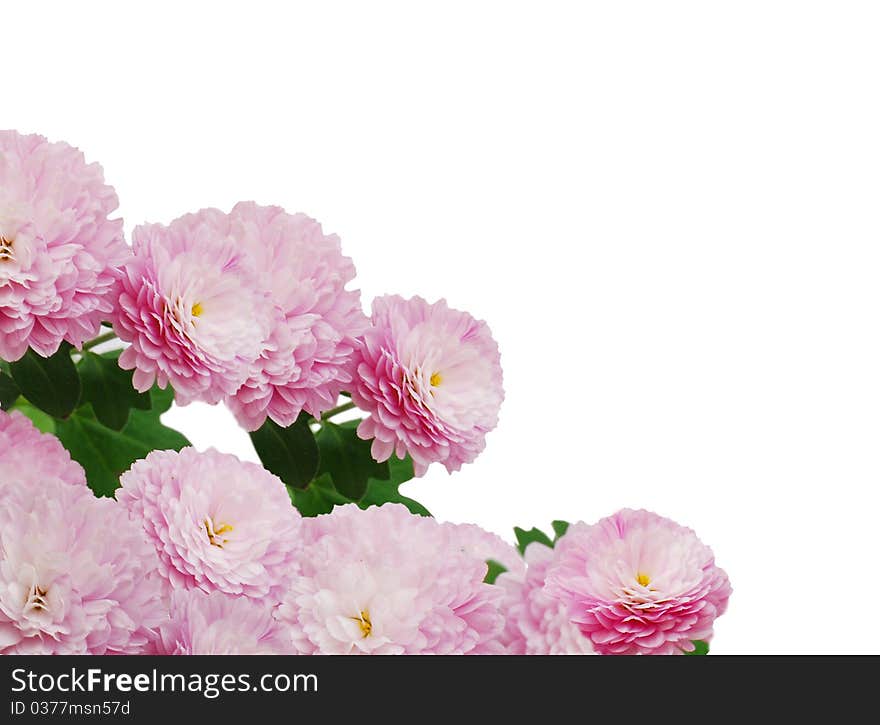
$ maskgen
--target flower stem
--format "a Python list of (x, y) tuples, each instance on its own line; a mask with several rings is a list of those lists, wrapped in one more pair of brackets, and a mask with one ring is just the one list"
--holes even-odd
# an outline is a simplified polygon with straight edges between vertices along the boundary
[(344, 404), (340, 405), (322, 413), (319, 423), (328, 422), (332, 417), (357, 407), (352, 401)]
[(99, 335), (99, 336), (83, 344), (82, 349), (84, 352), (106, 342), (116, 339), (116, 334), (112, 331)]

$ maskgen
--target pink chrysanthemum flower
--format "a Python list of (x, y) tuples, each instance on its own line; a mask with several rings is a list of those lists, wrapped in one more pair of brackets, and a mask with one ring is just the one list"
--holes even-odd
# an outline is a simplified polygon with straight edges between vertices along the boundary
[(418, 296), (408, 300), (397, 296), (386, 296), (373, 301), (372, 327), (365, 335), (357, 359), (357, 381), (351, 392), (355, 404), (371, 414), (359, 425), (358, 434), (362, 439), (373, 439), (372, 454), (377, 461), (387, 460), (394, 451), (402, 459), (407, 452), (412, 457), (417, 475), (423, 475), (431, 462), (440, 462), (451, 472), (474, 460), (485, 447), (485, 435), (496, 426), (500, 407), (504, 396), (499, 351), (487, 325), (465, 313), (450, 309), (444, 300), (431, 305)]
[(81, 152), (65, 143), (50, 143), (42, 136), (0, 130), (0, 358), (13, 362), (23, 356), (29, 346), (44, 357), (55, 353), (64, 339), (77, 347), (97, 334), (101, 323), (112, 310), (112, 290), (117, 269), (130, 254), (123, 238), (122, 220), (107, 218), (119, 206), (115, 191), (105, 184), (100, 165), (86, 163)]
[(130, 520), (125, 509), (110, 499), (97, 499), (89, 489), (22, 467), (12, 478), (8, 469), (0, 471), (0, 586), (0, 654), (136, 654), (144, 650), (167, 611), (161, 600), (161, 579), (154, 573), (159, 561), (139, 527)]
[(120, 338), (132, 343), (119, 359), (123, 368), (133, 369), (136, 388), (146, 391), (156, 380), (162, 388), (171, 382), (182, 405), (194, 400), (215, 403), (225, 399), (241, 424), (250, 431), (259, 428), (268, 416), (283, 427), (292, 424), (303, 409), (316, 416), (335, 405), (339, 394), (351, 381), (356, 340), (367, 327), (358, 292), (344, 289), (356, 274), (352, 261), (342, 255), (338, 237), (324, 235), (318, 223), (302, 214), (290, 215), (277, 207), (262, 207), (250, 202), (237, 204), (229, 215), (212, 208), (179, 218), (168, 226), (146, 225), (134, 230), (135, 259), (126, 266), (114, 326)]
[(473, 524), (445, 524), (445, 526), (453, 528), (455, 532), (455, 540), (458, 547), (469, 556), (485, 561), (492, 560), (501, 565), (514, 576), (525, 576), (526, 570), (526, 565), (516, 548), (506, 542), (499, 536)]
[(282, 481), (261, 467), (212, 450), (201, 453), (187, 447), (181, 451), (154, 451), (122, 475), (117, 498), (143, 527), (161, 559), (160, 572), (174, 588), (199, 588), (207, 592), (218, 591), (277, 602), (297, 568), (301, 517), (293, 507)]
[(693, 649), (693, 641), (708, 641), (712, 635), (714, 620), (725, 611), (731, 590), (726, 573), (715, 565), (713, 554), (690, 529), (650, 512), (626, 509), (591, 526), (582, 523), (572, 526), (557, 546), (557, 556), (547, 575), (546, 592), (568, 606), (570, 615), (600, 654), (679, 654)]
[(219, 210), (209, 209), (183, 216), (167, 226), (153, 224), (136, 227), (133, 237), (134, 257), (126, 266), (119, 288), (118, 304), (113, 321), (117, 336), (132, 344), (120, 355), (120, 366), (134, 371), (134, 386), (142, 392), (157, 382), (163, 389), (170, 382), (181, 405), (197, 399), (214, 404), (236, 391), (248, 377), (272, 325), (274, 311), (254, 260), (241, 237), (241, 228)]
[(170, 620), (161, 626), (160, 636), (155, 646), (155, 654), (166, 655), (233, 655), (290, 654), (292, 649), (288, 630), (273, 618), (273, 608), (267, 604), (244, 597), (232, 596), (216, 591), (209, 594), (197, 589), (189, 590), (176, 590), (171, 594)]
[(595, 654), (592, 644), (580, 631), (577, 625), (571, 621), (567, 607), (564, 603), (547, 595), (544, 591), (546, 573), (554, 558), (554, 549), (535, 541), (526, 548), (524, 557), (529, 569), (523, 575), (512, 571), (501, 574), (496, 581), (497, 585), (505, 590), (507, 617), (504, 641), (510, 654), (521, 655), (578, 655)]
[(483, 583), (487, 568), (483, 560), (464, 552), (456, 540), (456, 530), (429, 518), (412, 515), (403, 505), (387, 504), (362, 510), (355, 505), (339, 506), (330, 514), (307, 520), (312, 542), (303, 553), (302, 574), (295, 579), (277, 614), (290, 628), (296, 651), (302, 654), (477, 654), (503, 651), (499, 638), (504, 625), (499, 606), (503, 593), (498, 587)]
[(358, 339), (369, 324), (362, 310), (359, 292), (346, 290), (345, 285), (355, 278), (355, 267), (350, 259), (342, 255), (339, 237), (325, 235), (319, 223), (303, 214), (290, 215), (277, 207), (262, 207), (252, 203), (239, 203), (229, 215), (243, 242), (257, 259), (262, 281), (276, 310), (273, 326), (260, 355), (244, 385), (228, 399), (228, 404), (242, 426), (249, 430), (260, 428), (267, 416), (283, 427), (292, 424), (303, 409), (316, 417), (335, 405), (340, 392), (349, 386), (353, 377), (353, 357)]
[(22, 471), (26, 471), (33, 478), (57, 478), (74, 485), (85, 487), (86, 481), (82, 467), (71, 459), (70, 455), (57, 438), (37, 430), (29, 419), (19, 412), (8, 413), (0, 411), (0, 487), (7, 480), (13, 480)]

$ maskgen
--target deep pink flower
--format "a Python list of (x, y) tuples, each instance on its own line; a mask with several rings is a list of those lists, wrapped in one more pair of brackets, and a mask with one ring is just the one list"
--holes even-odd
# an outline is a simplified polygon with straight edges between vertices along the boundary
[(449, 308), (444, 300), (431, 305), (419, 296), (408, 300), (397, 296), (386, 296), (373, 301), (372, 328), (365, 334), (357, 359), (358, 378), (351, 392), (355, 404), (371, 414), (359, 425), (358, 434), (362, 439), (373, 439), (372, 452), (376, 460), (385, 461), (395, 452), (402, 459), (408, 452), (412, 457), (417, 475), (423, 475), (431, 462), (440, 462), (451, 472), (474, 460), (485, 447), (485, 435), (496, 426), (500, 407), (504, 397), (499, 351), (487, 325), (465, 313)]
[(174, 588), (199, 588), (207, 592), (218, 591), (268, 601), (277, 601), (297, 571), (301, 517), (292, 504), (282, 481), (261, 467), (212, 450), (201, 453), (188, 447), (180, 451), (154, 451), (122, 475), (117, 498), (143, 527), (162, 561), (160, 572)]
[(198, 589), (188, 590), (177, 589), (171, 595), (170, 618), (161, 628), (161, 633), (155, 647), (155, 654), (168, 655), (231, 655), (290, 654), (292, 649), (289, 633), (273, 616), (273, 608), (266, 603), (239, 596), (233, 596), (216, 591), (209, 594)]
[(120, 355), (120, 366), (134, 370), (134, 386), (141, 391), (148, 390), (156, 381), (162, 389), (171, 382), (180, 405), (196, 400), (216, 403), (236, 391), (248, 377), (273, 323), (274, 311), (255, 260), (241, 237), (241, 230), (230, 217), (217, 210), (209, 209), (183, 216), (167, 226), (155, 224), (136, 227), (133, 237), (135, 257), (126, 265), (119, 289), (119, 299), (113, 322), (118, 337), (132, 344)]
[(119, 206), (115, 191), (105, 184), (100, 165), (86, 163), (82, 153), (65, 143), (50, 143), (42, 136), (20, 134), (14, 131), (0, 131), (0, 358), (13, 362), (23, 356), (29, 346), (44, 357), (55, 353), (64, 339), (77, 347), (97, 334), (101, 323), (112, 310), (112, 288), (117, 269), (130, 254), (123, 240), (122, 220), (107, 218)]
[(506, 591), (505, 607), (507, 615), (504, 641), (510, 654), (523, 655), (574, 655), (595, 654), (591, 641), (581, 633), (577, 625), (571, 621), (567, 606), (561, 601), (547, 595), (544, 590), (546, 574), (555, 556), (554, 549), (535, 541), (526, 548), (524, 556), (529, 569), (524, 573), (512, 571), (502, 573), (495, 583)]
[(303, 654), (478, 654), (504, 651), (499, 639), (504, 624), (499, 606), (503, 590), (483, 582), (487, 569), (484, 560), (467, 552), (457, 539), (456, 529), (426, 517), (414, 516), (402, 505), (390, 504), (361, 510), (355, 504), (335, 508), (331, 514), (305, 520), (311, 542), (303, 554), (301, 575), (295, 578), (277, 616), (290, 627), (296, 651)]
[(6, 481), (12, 481), (25, 472), (32, 478), (57, 478), (68, 483), (85, 488), (86, 482), (84, 471), (79, 464), (71, 460), (71, 456), (56, 437), (42, 433), (34, 427), (31, 421), (18, 411), (8, 413), (0, 411), (0, 486)]
[(557, 545), (557, 555), (547, 575), (546, 593), (568, 605), (570, 615), (600, 654), (679, 654), (693, 649), (693, 641), (708, 641), (712, 635), (714, 620), (725, 611), (731, 590), (725, 571), (716, 566), (711, 550), (700, 541), (692, 530), (650, 512), (625, 509), (591, 526), (582, 523), (572, 526)]
[(276, 311), (271, 331), (249, 376), (240, 389), (226, 399), (240, 424), (248, 430), (259, 429), (267, 416), (283, 427), (292, 424), (303, 409), (316, 417), (335, 405), (340, 392), (350, 386), (353, 376), (353, 357), (357, 339), (369, 325), (362, 310), (359, 292), (346, 290), (344, 286), (355, 277), (355, 267), (350, 259), (342, 255), (339, 237), (325, 235), (319, 223), (303, 214), (290, 215), (278, 207), (261, 207), (251, 202), (237, 204), (229, 216), (242, 242), (256, 258), (262, 282)]
[(155, 636), (155, 629), (167, 614), (161, 598), (161, 581), (155, 572), (159, 561), (139, 527), (115, 501), (96, 498), (86, 486), (72, 484), (24, 465), (16, 471), (4, 469), (0, 483), (0, 654), (138, 654)]

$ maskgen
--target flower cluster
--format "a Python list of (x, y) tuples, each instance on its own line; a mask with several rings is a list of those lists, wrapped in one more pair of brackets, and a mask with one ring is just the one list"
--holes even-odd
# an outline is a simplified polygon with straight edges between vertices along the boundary
[[(364, 509), (348, 504), (316, 518), (303, 519), (287, 501), (283, 483), (262, 468), (213, 451), (156, 451), (124, 473), (116, 501), (95, 498), (55, 438), (38, 433), (22, 415), (0, 413), (0, 652), (217, 654), (232, 653), (361, 654), (670, 654), (690, 651), (695, 640), (708, 641), (731, 592), (727, 578), (692, 531), (648, 512), (624, 510), (593, 525), (575, 524), (554, 548), (532, 542), (522, 559), (509, 544), (476, 526), (444, 523), (413, 514), (398, 503)], [(485, 582), (490, 560), (506, 568), (494, 585)], [(37, 466), (18, 465), (23, 459), (40, 460)]]
[(317, 419), (333, 408), (345, 390), (368, 415), (359, 428), (378, 461), (411, 455), (417, 476), (437, 461), (453, 472), (474, 459), (485, 447), (485, 435), (496, 426), (503, 393), (499, 352), (486, 324), (441, 302), (387, 296), (374, 301), (371, 322), (362, 311), (360, 293), (346, 288), (356, 275), (353, 262), (342, 253), (340, 240), (307, 216), (249, 202), (238, 203), (229, 213), (208, 208), (167, 223), (136, 226), (131, 249), (123, 242), (121, 220), (107, 219), (118, 204), (114, 191), (104, 183), (100, 167), (86, 164), (81, 153), (65, 144), (8, 131), (0, 133), (0, 358), (15, 362), (30, 348), (43, 357), (53, 356), (64, 339), (78, 347), (95, 335), (105, 320), (125, 344), (118, 365), (133, 372), (133, 385), (139, 391), (172, 386), (178, 404), (226, 402), (246, 431), (258, 430), (268, 418), (283, 428), (292, 425), (303, 412)]
[[(121, 220), (110, 218), (118, 202), (100, 168), (67, 144), (3, 130), (0, 134), (0, 540), (0, 654), (682, 654), (706, 646), (732, 592), (726, 575), (693, 531), (649, 512), (624, 510), (593, 525), (553, 526), (558, 538), (518, 530), (522, 552), (476, 525), (438, 522), (398, 487), (438, 463), (451, 473), (478, 458), (497, 423), (505, 394), (499, 349), (486, 323), (445, 303), (390, 295), (376, 298), (369, 318), (352, 283), (356, 270), (337, 238), (308, 216), (244, 201), (226, 212), (207, 208), (166, 223), (135, 227), (130, 248), (123, 239)], [(172, 399), (227, 405), (250, 436), (264, 467), (210, 449), (200, 453), (160, 419)], [(356, 408), (363, 417), (335, 424), (333, 416)]]

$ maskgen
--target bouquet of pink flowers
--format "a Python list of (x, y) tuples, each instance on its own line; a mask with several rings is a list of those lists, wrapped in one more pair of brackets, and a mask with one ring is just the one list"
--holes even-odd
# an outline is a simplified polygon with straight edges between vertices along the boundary
[[(399, 487), (438, 463), (452, 473), (478, 457), (497, 423), (504, 396), (499, 348), (487, 324), (444, 303), (390, 295), (373, 300), (371, 317), (364, 315), (359, 292), (347, 288), (356, 271), (337, 238), (307, 216), (243, 201), (227, 213), (212, 208), (134, 230), (130, 247), (114, 214), (118, 199), (97, 165), (66, 144), (5, 130), (0, 138), (0, 654), (701, 654), (707, 651), (715, 618), (724, 613), (731, 591), (727, 576), (692, 530), (647, 511), (623, 510), (594, 524), (554, 522), (552, 534), (515, 528), (517, 547), (474, 525), (439, 522)], [(171, 405), (197, 401), (227, 405), (250, 437), (263, 467), (211, 449), (200, 453), (160, 418)], [(359, 410), (363, 417), (339, 423), (338, 414)]]

